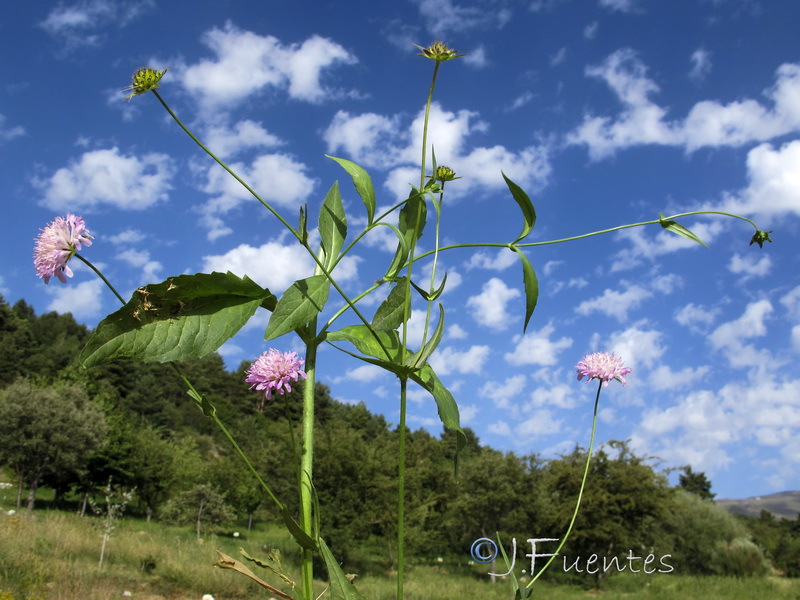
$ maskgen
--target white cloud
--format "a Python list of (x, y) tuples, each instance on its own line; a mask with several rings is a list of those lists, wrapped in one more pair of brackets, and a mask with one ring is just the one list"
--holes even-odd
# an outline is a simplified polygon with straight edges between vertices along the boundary
[(797, 131), (800, 127), (800, 64), (784, 64), (777, 69), (775, 85), (764, 93), (773, 106), (767, 107), (751, 99), (722, 104), (716, 101), (701, 101), (693, 106), (684, 120), (666, 121), (666, 109), (653, 102), (650, 97), (660, 90), (658, 85), (647, 77), (647, 69), (633, 50), (625, 48), (612, 53), (602, 64), (586, 68), (586, 75), (605, 81), (623, 105), (623, 110), (616, 118), (585, 116), (583, 123), (566, 137), (568, 144), (587, 145), (592, 159), (598, 160), (612, 155), (621, 149), (637, 145), (652, 144), (683, 146), (689, 152), (705, 147), (734, 146), (765, 140)]
[[(643, 324), (636, 324), (622, 331), (613, 333), (605, 346), (605, 350), (610, 350), (624, 360), (625, 365), (634, 369), (634, 378), (639, 368), (651, 368), (658, 362), (667, 349), (661, 345), (662, 333), (653, 329), (645, 329)], [(595, 336), (592, 341), (592, 347), (601, 349), (599, 337)]]
[[(244, 180), (267, 202), (277, 207), (298, 208), (316, 186), (316, 181), (306, 175), (307, 167), (290, 156), (283, 154), (265, 154), (255, 158), (250, 165), (235, 162), (228, 165)], [(202, 190), (213, 197), (200, 208), (203, 215), (203, 223), (209, 230), (209, 239), (215, 239), (232, 231), (224, 225), (221, 217), (247, 200), (255, 205), (259, 202), (237, 181), (221, 168), (211, 168), (206, 172), (207, 180)]]
[(627, 320), (629, 311), (639, 307), (644, 300), (651, 297), (652, 293), (646, 289), (638, 285), (632, 285), (625, 290), (621, 292), (609, 289), (604, 290), (603, 295), (582, 302), (575, 309), (577, 313), (586, 316), (594, 312), (598, 312), (614, 317), (621, 322)]
[(297, 244), (283, 245), (278, 241), (270, 241), (258, 247), (254, 247), (244, 244), (238, 246), (221, 255), (212, 255), (203, 257), (203, 272), (224, 272), (229, 271), (241, 277), (246, 275), (260, 285), (279, 295), (296, 280), (305, 278), (313, 274), (314, 262), (306, 250)]
[[(530, 438), (544, 436), (556, 435), (562, 431), (563, 419), (556, 419), (551, 410), (545, 409), (540, 409), (535, 411), (526, 419), (517, 425), (514, 429), (515, 435), (519, 438)], [(519, 440), (523, 442), (528, 440)]]
[(613, 11), (626, 12), (632, 12), (635, 8), (635, 0), (599, 0), (599, 5), (604, 8), (607, 8)]
[(775, 366), (774, 361), (766, 350), (758, 350), (754, 346), (745, 344), (744, 340), (765, 336), (767, 332), (766, 322), (773, 312), (773, 307), (769, 300), (765, 299), (749, 303), (741, 317), (718, 326), (709, 336), (709, 341), (714, 350), (721, 350), (728, 359), (731, 366), (738, 368), (744, 367), (754, 369), (761, 373)]
[(776, 149), (770, 144), (759, 145), (748, 152), (747, 163), (748, 187), (736, 194), (727, 194), (715, 209), (758, 217), (761, 227), (774, 222), (781, 216), (786, 215), (800, 216), (800, 140), (793, 140)]
[(728, 270), (733, 273), (743, 275), (745, 280), (755, 277), (762, 277), (768, 274), (771, 270), (772, 266), (772, 262), (769, 255), (762, 255), (759, 257), (751, 254), (743, 256), (736, 252), (731, 258), (728, 265)]
[(353, 381), (364, 383), (371, 383), (376, 381), (387, 375), (389, 372), (375, 365), (367, 364), (348, 370), (345, 376), (333, 378), (334, 383)]
[(709, 309), (689, 303), (677, 311), (675, 315), (675, 319), (678, 323), (695, 331), (704, 332), (715, 320), (720, 311), (719, 309)]
[(566, 47), (561, 47), (555, 54), (551, 56), (549, 61), (551, 66), (556, 66), (564, 62), (565, 58), (566, 60), (567, 51)]
[(703, 81), (710, 72), (712, 68), (711, 57), (711, 53), (703, 48), (700, 48), (693, 52), (690, 58), (692, 65), (689, 75), (690, 79), (699, 82)]
[(323, 72), (339, 64), (352, 64), (357, 62), (355, 57), (335, 42), (315, 35), (300, 44), (283, 45), (280, 40), (272, 36), (261, 36), (253, 32), (242, 30), (227, 22), (223, 29), (214, 28), (203, 35), (202, 42), (216, 54), (215, 59), (204, 59), (196, 64), (187, 66), (181, 74), (182, 85), (208, 109), (234, 105), (249, 97), (270, 88), (286, 90), (291, 98), (316, 103), (341, 93), (325, 87), (322, 83)]
[(133, 248), (129, 248), (117, 254), (117, 258), (134, 267), (142, 269), (142, 280), (149, 282), (156, 282), (161, 280), (159, 274), (164, 266), (158, 261), (152, 260), (148, 250), (137, 250)]
[(450, 346), (444, 347), (440, 346), (434, 354), (429, 358), (429, 363), (439, 377), (453, 373), (466, 374), (480, 374), (486, 361), (489, 357), (491, 350), (489, 346), (483, 345), (472, 345), (467, 350), (459, 351)]
[[(435, 148), (438, 163), (450, 166), (458, 173), (470, 174), (466, 183), (488, 189), (503, 189), (505, 185), (501, 175), (501, 171), (525, 189), (541, 189), (551, 174), (548, 145), (534, 145), (514, 153), (502, 146), (468, 148), (467, 139), (472, 135), (483, 133), (489, 129), (487, 123), (479, 119), (478, 113), (468, 110), (448, 111), (435, 101), (431, 106), (429, 131), (427, 143)], [(424, 123), (424, 109), (421, 109), (409, 126), (400, 116), (389, 117), (370, 113), (355, 116), (343, 111), (337, 113), (323, 135), (328, 153), (335, 154), (342, 150), (354, 161), (364, 166), (391, 170), (386, 179), (385, 187), (393, 192), (400, 199), (407, 197), (411, 183), (418, 184), (419, 177), (418, 161)], [(456, 197), (465, 193), (466, 187), (454, 184), (448, 188), (449, 197)]]
[(504, 270), (518, 261), (516, 253), (505, 248), (493, 251), (483, 250), (474, 253), (470, 258), (466, 264), (467, 269), (479, 268), (500, 271)]
[(673, 389), (678, 389), (690, 387), (703, 380), (710, 371), (710, 367), (706, 366), (692, 367), (686, 367), (677, 371), (672, 370), (669, 366), (663, 364), (654, 368), (650, 373), (649, 383), (653, 390), (658, 391)]
[(533, 406), (538, 407), (549, 406), (564, 409), (569, 409), (574, 408), (581, 399), (581, 395), (575, 395), (575, 386), (570, 386), (561, 384), (556, 385), (540, 386), (535, 388), (530, 395)]
[[(651, 229), (646, 232), (646, 228), (641, 227), (622, 230), (617, 235), (618, 240), (630, 243), (631, 247), (622, 250), (614, 255), (611, 267), (611, 273), (629, 269), (641, 264), (643, 260), (653, 260), (662, 255), (686, 249), (699, 249), (704, 248), (699, 244), (689, 239), (661, 229), (654, 236)], [(725, 224), (720, 220), (681, 223), (691, 231), (706, 244), (710, 245), (723, 230)]]
[(60, 313), (71, 313), (77, 319), (85, 319), (99, 316), (102, 312), (102, 300), (104, 288), (103, 282), (97, 278), (76, 284), (71, 283), (69, 286), (51, 285), (46, 288), (48, 294), (53, 297), (46, 309)]
[(532, 365), (549, 366), (557, 364), (559, 354), (564, 350), (571, 347), (574, 341), (570, 338), (563, 336), (556, 341), (551, 341), (550, 337), (554, 333), (555, 329), (551, 323), (537, 331), (531, 331), (523, 335), (515, 335), (512, 341), (515, 345), (514, 351), (504, 354), (505, 360), (513, 365)]
[(33, 180), (34, 185), (43, 192), (42, 204), (53, 210), (86, 211), (106, 203), (116, 208), (131, 210), (144, 210), (159, 201), (166, 200), (171, 186), (170, 182), (175, 169), (173, 160), (165, 154), (149, 153), (139, 157), (132, 155), (122, 155), (117, 147), (85, 152), (78, 161), (72, 161), (69, 166), (60, 168), (48, 178)]
[(507, 309), (509, 301), (522, 295), (518, 289), (510, 288), (499, 278), (491, 278), (483, 287), (481, 293), (470, 297), (466, 303), (475, 321), (496, 331), (501, 331), (507, 329), (513, 320)]
[(590, 40), (595, 38), (599, 27), (599, 22), (595, 21), (584, 27), (583, 34), (584, 38)]
[(486, 55), (486, 51), (484, 45), (479, 45), (478, 47), (471, 50), (461, 59), (466, 64), (474, 68), (480, 69), (489, 66), (489, 61)]
[(6, 127), (5, 125), (6, 117), (0, 113), (0, 143), (7, 142), (17, 137), (25, 135), (25, 130), (22, 126)]
[(419, 7), (420, 15), (430, 33), (437, 37), (442, 37), (457, 32), (463, 32), (476, 29), (493, 28), (501, 28), (511, 17), (511, 11), (503, 6), (498, 7), (498, 3), (485, 0), (472, 0), (471, 6), (462, 6), (451, 0), (413, 0)]
[(481, 394), (492, 399), (493, 404), (498, 408), (505, 409), (511, 407), (511, 401), (524, 390), (526, 383), (526, 377), (523, 373), (506, 378), (504, 382), (498, 382), (491, 380), (484, 384), (480, 390)]
[(155, 6), (154, 0), (127, 0), (123, 2), (115, 0), (86, 0), (70, 5), (59, 3), (39, 25), (50, 35), (61, 39), (67, 51), (82, 46), (97, 46), (105, 37), (96, 30), (108, 25), (114, 25), (121, 28), (136, 20)]
[(204, 137), (206, 146), (219, 157), (230, 157), (250, 148), (273, 148), (283, 144), (282, 140), (269, 132), (259, 123), (249, 120), (244, 120), (239, 122), (232, 128), (225, 125), (212, 126), (207, 129)]

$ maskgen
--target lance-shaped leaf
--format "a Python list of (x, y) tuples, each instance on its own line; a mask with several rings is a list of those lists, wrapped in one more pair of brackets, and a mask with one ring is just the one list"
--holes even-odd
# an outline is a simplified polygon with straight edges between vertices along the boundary
[(523, 334), (526, 330), (537, 303), (538, 299), (538, 280), (535, 271), (525, 255), (519, 248), (512, 246), (512, 248), (519, 256), (522, 264), (523, 274), (523, 280), (526, 302), (525, 321), (524, 319)]
[(288, 288), (278, 302), (270, 318), (265, 335), (265, 339), (271, 340), (301, 327), (313, 319), (324, 307), (327, 301), (331, 282), (323, 275), (316, 275), (308, 278), (296, 281)]
[(426, 364), (422, 369), (411, 374), (410, 378), (426, 390), (431, 393), (436, 403), (439, 417), (445, 427), (456, 432), (457, 444), (454, 458), (456, 473), (458, 477), (458, 460), (460, 452), (466, 444), (466, 436), (461, 428), (458, 407), (454, 398), (438, 378), (430, 365)]
[(327, 341), (346, 341), (354, 345), (360, 353), (377, 359), (382, 363), (389, 363), (393, 365), (402, 366), (402, 348), (398, 331), (390, 330), (379, 330), (363, 325), (355, 325), (345, 327), (336, 331), (329, 331), (326, 335)]
[(331, 268), (337, 260), (347, 234), (347, 227), (346, 218), (337, 181), (335, 182), (327, 194), (320, 209), (319, 220), (319, 228), (322, 246), (325, 253), (325, 259), (324, 263), (327, 270)]
[(659, 222), (663, 228), (676, 234), (698, 243), (706, 247), (708, 247), (698, 236), (685, 227), (673, 220), (667, 219), (661, 212), (659, 215)]
[(101, 321), (78, 358), (84, 366), (89, 367), (120, 359), (154, 362), (182, 361), (201, 357), (216, 350), (239, 330), (261, 305), (269, 310), (276, 307), (276, 297), (246, 277), (241, 278), (231, 273), (210, 273), (169, 277), (165, 282), (139, 287), (124, 306)]
[(328, 547), (324, 540), (320, 538), (319, 542), (320, 552), (327, 569), (330, 588), (330, 592), (332, 600), (365, 600), (364, 596), (356, 589), (352, 582), (353, 576), (346, 575)]
[(392, 289), (387, 297), (381, 304), (377, 310), (373, 318), (372, 323), (373, 328), (379, 330), (394, 330), (401, 326), (404, 319), (410, 317), (411, 313), (411, 300), (408, 288), (406, 284), (407, 279), (404, 277), (399, 279)]
[(376, 198), (371, 178), (365, 169), (354, 163), (345, 159), (328, 156), (342, 166), (351, 177), (357, 192), (362, 199), (367, 211), (368, 217), (368, 226), (373, 223), (374, 214), (376, 206)]
[(439, 303), (440, 315), (437, 326), (430, 340), (416, 353), (407, 359), (407, 365), (414, 367), (424, 364), (439, 344), (442, 338), (444, 329), (444, 319), (445, 313), (443, 305)]
[(395, 256), (387, 273), (386, 278), (394, 278), (406, 261), (413, 245), (422, 235), (426, 223), (427, 211), (425, 199), (416, 188), (412, 188), (412, 192), (400, 212), (398, 225), (401, 238)]
[(520, 241), (530, 233), (534, 227), (536, 222), (536, 215), (534, 207), (531, 201), (526, 193), (503, 173), (503, 177), (513, 197), (520, 207), (523, 214), (523, 229), (519, 235), (513, 243)]

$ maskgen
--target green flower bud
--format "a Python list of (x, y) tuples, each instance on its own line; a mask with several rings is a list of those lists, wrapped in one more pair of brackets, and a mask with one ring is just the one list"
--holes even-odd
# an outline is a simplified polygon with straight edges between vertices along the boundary
[(457, 179), (455, 171), (450, 168), (443, 165), (436, 168), (435, 180), (442, 182), (451, 181)]
[(135, 72), (132, 78), (132, 84), (123, 89), (132, 91), (124, 100), (129, 100), (136, 95), (140, 95), (152, 90), (158, 89), (161, 78), (165, 74), (169, 67), (162, 70), (157, 70), (150, 68), (142, 67)]
[(763, 242), (772, 242), (769, 235), (773, 231), (763, 231), (757, 230), (751, 239), (750, 244), (757, 243), (759, 247), (763, 248)]
[(454, 50), (450, 48), (444, 42), (436, 41), (428, 47), (424, 48), (415, 44), (416, 47), (423, 51), (417, 55), (441, 62), (464, 56), (466, 54), (459, 54)]

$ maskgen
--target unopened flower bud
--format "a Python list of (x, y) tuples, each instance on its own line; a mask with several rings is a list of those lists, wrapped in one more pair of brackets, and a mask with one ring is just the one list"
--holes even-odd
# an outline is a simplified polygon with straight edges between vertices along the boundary
[(772, 242), (769, 235), (773, 231), (760, 231), (760, 230), (755, 233), (751, 239), (750, 244), (757, 243), (759, 247), (763, 248), (763, 242)]
[(159, 88), (159, 82), (168, 69), (168, 67), (162, 70), (158, 70), (146, 67), (142, 67), (135, 72), (132, 78), (132, 84), (123, 89), (132, 91), (124, 100), (129, 100), (133, 97)]
[(435, 175), (435, 180), (442, 182), (451, 181), (457, 179), (455, 171), (445, 165), (437, 167)]
[(464, 56), (466, 54), (458, 54), (456, 50), (449, 48), (444, 42), (436, 41), (428, 47), (424, 48), (415, 44), (416, 47), (423, 51), (418, 55), (440, 62), (445, 61)]

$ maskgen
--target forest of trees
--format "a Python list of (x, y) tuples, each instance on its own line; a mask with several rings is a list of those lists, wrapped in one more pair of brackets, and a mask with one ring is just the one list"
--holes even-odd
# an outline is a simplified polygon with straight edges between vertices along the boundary
[[(202, 532), (195, 505), (205, 506), (205, 526), (248, 527), (252, 520), (281, 520), (211, 420), (203, 415), (168, 365), (120, 362), (86, 371), (75, 360), (90, 332), (67, 314), (38, 315), (22, 299), (12, 306), (0, 297), (0, 466), (17, 487), (20, 510), (34, 511), (37, 488), (55, 489), (53, 508), (85, 509), (86, 502), (109, 484), (135, 492), (127, 513), (172, 523), (190, 522)], [(573, 558), (595, 554), (625, 558), (629, 552), (670, 556), (669, 563), (677, 572), (700, 574), (759, 575), (773, 568), (793, 577), (800, 577), (800, 520), (779, 520), (766, 513), (758, 519), (736, 518), (714, 504), (709, 479), (686, 466), (675, 488), (646, 458), (635, 456), (623, 440), (606, 443), (594, 458), (580, 514), (563, 555)], [(407, 543), (411, 556), (430, 557), (469, 553), (471, 542), (482, 536), (525, 539), (563, 536), (573, 511), (586, 455), (581, 447), (555, 460), (498, 451), (480, 444), (474, 433), (466, 429), (468, 443), (461, 456), (458, 482), (453, 467), (454, 438), (447, 434), (436, 437), (422, 429), (408, 433)], [(339, 559), (357, 563), (360, 547), (381, 555), (388, 568), (393, 564), (397, 431), (363, 405), (343, 404), (331, 398), (327, 387), (317, 384), (315, 413), (319, 422), (314, 483), (322, 510), (322, 532)], [(296, 510), (294, 455), (289, 426), (298, 427), (301, 408), (301, 388), (256, 410), (259, 392), (250, 391), (244, 383), (246, 363), (230, 373), (217, 353), (182, 366), (196, 387), (213, 400), (218, 413), (276, 494), (292, 510)], [(588, 576), (553, 568), (554, 576), (574, 579)]]

